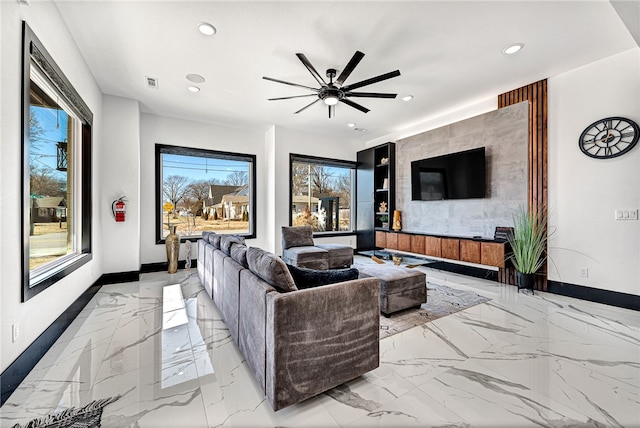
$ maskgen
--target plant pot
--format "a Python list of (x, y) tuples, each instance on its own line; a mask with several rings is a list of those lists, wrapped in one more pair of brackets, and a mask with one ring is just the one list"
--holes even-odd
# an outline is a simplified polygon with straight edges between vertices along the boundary
[(529, 273), (527, 273), (517, 272), (517, 277), (518, 293), (520, 289), (529, 289), (533, 290), (534, 286), (535, 278), (535, 274)]
[(387, 222), (382, 222), (382, 228), (387, 229), (388, 229), (389, 225), (389, 223)]

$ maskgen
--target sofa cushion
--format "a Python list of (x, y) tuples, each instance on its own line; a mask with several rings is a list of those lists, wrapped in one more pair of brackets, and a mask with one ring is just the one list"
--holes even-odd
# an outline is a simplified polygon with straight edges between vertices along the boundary
[(292, 227), (282, 226), (282, 235), (283, 249), (287, 249), (292, 247), (309, 246), (314, 246), (313, 235), (313, 231), (311, 226), (298, 226)]
[(247, 251), (247, 262), (250, 270), (264, 281), (279, 291), (286, 292), (297, 290), (295, 283), (285, 263), (278, 257), (271, 253), (256, 247), (250, 247)]
[(347, 281), (357, 279), (359, 275), (359, 271), (355, 268), (327, 270), (318, 270), (286, 265), (298, 289), (303, 289)]
[(243, 244), (233, 242), (231, 245), (230, 254), (231, 258), (236, 262), (242, 266), (248, 269), (247, 256), (247, 247)]
[(224, 235), (220, 240), (220, 248), (225, 254), (230, 255), (230, 251), (232, 243), (244, 244), (245, 241), (244, 238), (236, 235)]

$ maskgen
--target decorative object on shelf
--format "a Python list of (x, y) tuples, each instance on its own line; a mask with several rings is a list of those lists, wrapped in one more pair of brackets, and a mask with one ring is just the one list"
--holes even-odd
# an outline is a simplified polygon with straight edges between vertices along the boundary
[(388, 164), (389, 159), (387, 157), (383, 157), (380, 162), (381, 165), (385, 165)]
[(401, 220), (401, 213), (399, 210), (395, 210), (394, 212), (393, 223), (393, 230), (398, 231), (399, 231), (402, 229)]
[(187, 270), (191, 268), (191, 255), (192, 243), (190, 240), (186, 240), (185, 243), (185, 269)]
[(379, 217), (381, 222), (382, 228), (387, 229), (388, 229), (389, 224), (388, 221), (388, 217), (387, 215), (383, 215)]
[(168, 273), (172, 274), (177, 272), (178, 261), (180, 245), (180, 237), (176, 233), (177, 224), (168, 224), (168, 226), (170, 233), (165, 239), (166, 250), (168, 265)]
[(388, 178), (384, 178), (382, 188), (384, 189), (388, 189)]
[(518, 286), (518, 292), (523, 288), (529, 288), (533, 291), (534, 278), (536, 273), (543, 265), (546, 259), (545, 255), (548, 237), (547, 232), (547, 225), (548, 219), (546, 213), (546, 206), (536, 210), (528, 210), (522, 207), (513, 215), (514, 226), (513, 233), (508, 240), (512, 251), (508, 256), (517, 272)]
[(628, 152), (637, 144), (640, 137), (640, 129), (637, 123), (632, 120), (621, 117), (608, 117), (597, 121), (586, 127), (580, 136), (578, 143), (581, 150), (587, 156), (598, 159), (608, 159), (617, 157), (623, 155)]
[(386, 212), (387, 210), (387, 202), (384, 202), (384, 201), (379, 204), (379, 212)]
[(400, 256), (393, 255), (392, 258), (394, 265), (399, 266), (402, 262), (403, 258)]

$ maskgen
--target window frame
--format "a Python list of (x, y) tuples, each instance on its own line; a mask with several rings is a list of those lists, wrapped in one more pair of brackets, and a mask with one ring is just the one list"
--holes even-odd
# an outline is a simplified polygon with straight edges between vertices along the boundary
[[(155, 144), (155, 200), (154, 204), (155, 218), (155, 238), (156, 244), (165, 244), (165, 239), (162, 235), (162, 221), (163, 213), (160, 207), (163, 201), (162, 188), (162, 178), (160, 172), (162, 169), (162, 155), (163, 153), (187, 156), (196, 156), (212, 158), (224, 158), (234, 160), (245, 161), (250, 163), (249, 179), (250, 193), (249, 224), (249, 233), (243, 234), (237, 234), (247, 239), (255, 239), (257, 226), (257, 209), (256, 205), (257, 183), (256, 177), (257, 163), (255, 154), (237, 153), (206, 149), (189, 147), (160, 144)], [(180, 236), (180, 242), (185, 242), (188, 240), (197, 239), (199, 235), (192, 236)]]
[[(25, 21), (23, 21), (22, 42), (22, 97), (21, 101), (22, 127), (22, 160), (21, 190), (22, 200), (21, 216), (22, 234), (22, 290), (21, 297), (23, 303), (38, 294), (92, 260), (91, 222), (92, 214), (92, 132), (93, 114), (68, 79)], [(32, 282), (29, 264), (30, 250), (29, 245), (30, 207), (30, 90), (32, 65), (35, 66), (70, 107), (74, 114), (80, 120), (77, 144), (80, 150), (79, 165), (75, 166), (80, 188), (74, 190), (77, 194), (79, 216), (71, 233), (80, 233), (79, 246), (74, 254), (65, 256), (65, 260), (58, 263), (53, 263), (49, 269), (37, 276), (37, 280)]]
[(343, 236), (356, 235), (357, 231), (355, 222), (356, 184), (356, 174), (357, 162), (353, 161), (342, 160), (301, 154), (290, 153), (289, 158), (289, 217), (288, 222), (289, 226), (293, 226), (293, 212), (292, 207), (294, 206), (293, 195), (293, 162), (305, 162), (321, 164), (330, 167), (337, 167), (348, 168), (352, 170), (351, 177), (350, 206), (350, 223), (351, 229), (348, 231), (331, 231), (323, 232), (313, 231), (313, 237), (322, 238), (322, 237)]

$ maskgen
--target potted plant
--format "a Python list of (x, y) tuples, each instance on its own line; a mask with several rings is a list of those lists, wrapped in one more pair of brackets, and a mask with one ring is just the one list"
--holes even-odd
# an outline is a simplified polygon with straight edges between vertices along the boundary
[(382, 224), (382, 228), (383, 228), (387, 229), (389, 225), (388, 220), (388, 215), (381, 215), (380, 218), (380, 220)]
[(512, 262), (517, 272), (518, 286), (518, 291), (522, 288), (529, 288), (533, 289), (533, 285), (536, 272), (541, 268), (544, 263), (546, 258), (547, 237), (547, 220), (546, 210), (544, 207), (539, 210), (528, 210), (522, 207), (513, 215), (514, 226), (513, 233), (509, 236), (508, 241), (511, 247), (511, 253), (507, 256)]

